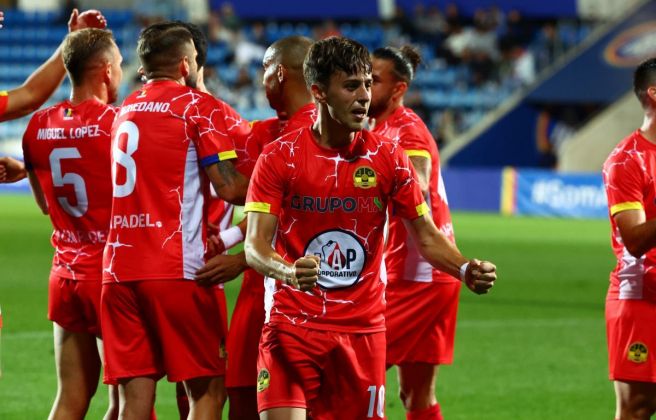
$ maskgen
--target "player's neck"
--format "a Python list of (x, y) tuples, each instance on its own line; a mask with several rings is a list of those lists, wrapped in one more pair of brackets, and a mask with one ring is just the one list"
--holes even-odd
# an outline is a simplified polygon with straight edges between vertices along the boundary
[(292, 117), (299, 110), (303, 107), (312, 102), (312, 98), (309, 92), (305, 88), (301, 90), (297, 89), (290, 89), (290, 94), (285, 98), (285, 102), (284, 113), (288, 119)]
[(94, 99), (102, 103), (107, 104), (108, 100), (108, 94), (106, 88), (104, 84), (87, 84), (89, 83), (78, 86), (74, 86), (71, 92), (70, 99), (71, 104), (76, 105), (88, 100)]
[(640, 131), (643, 137), (652, 143), (656, 144), (656, 111), (647, 111), (644, 116), (642, 124), (640, 128)]
[(399, 107), (403, 106), (403, 100), (396, 102), (393, 103), (377, 116), (374, 117), (376, 124), (379, 124), (387, 120)]
[(355, 133), (344, 127), (344, 125), (338, 123), (329, 116), (322, 116), (320, 112), (317, 119), (312, 127), (312, 131), (319, 146), (332, 149), (340, 149), (349, 145), (354, 140)]

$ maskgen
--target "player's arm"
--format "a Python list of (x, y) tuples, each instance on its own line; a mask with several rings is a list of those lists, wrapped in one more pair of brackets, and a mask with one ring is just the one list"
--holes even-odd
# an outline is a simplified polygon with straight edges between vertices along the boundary
[[(65, 70), (61, 53), (61, 47), (58, 47), (51, 57), (34, 72), (28, 78), (20, 87), (10, 90), (7, 94), (7, 102), (5, 111), (0, 117), (0, 122), (18, 118), (37, 110), (53, 93), (64, 79)], [(106, 26), (105, 18), (99, 11), (91, 10), (79, 14), (78, 10), (74, 9), (68, 22), (69, 32), (89, 27), (102, 28)]]
[(18, 160), (14, 159), (10, 157), (0, 157), (0, 183), (13, 183), (21, 180), (27, 177), (27, 172), (25, 168), (24, 163)]
[(493, 285), (496, 278), (496, 267), (492, 263), (475, 259), (469, 260), (463, 256), (455, 245), (441, 232), (436, 227), (429, 213), (427, 213), (411, 221), (406, 221), (406, 227), (417, 244), (422, 256), (434, 267), (464, 281), (468, 288), (478, 294), (486, 294)]
[(39, 207), (44, 215), (49, 214), (48, 206), (43, 192), (40, 185), (37, 177), (34, 172), (30, 170), (28, 173), (28, 177), (32, 192), (36, 202)]
[(304, 291), (312, 289), (318, 280), (319, 260), (316, 256), (309, 256), (301, 257), (292, 264), (284, 260), (271, 246), (278, 219), (276, 215), (251, 211), (248, 215), (245, 249), (246, 260), (249, 266), (265, 276), (276, 279)]
[(248, 268), (244, 251), (234, 255), (227, 255), (223, 254), (224, 251), (230, 249), (243, 241), (244, 236), (246, 229), (246, 217), (240, 223), (220, 232), (219, 235), (212, 235), (208, 240), (208, 254), (213, 255), (202, 268), (197, 271), (195, 279), (201, 286), (210, 286), (232, 280)]
[(430, 158), (425, 156), (409, 154), (409, 158), (417, 174), (418, 178), (418, 182), (423, 195), (425, 196), (428, 194), (430, 185), (430, 178), (432, 166)]
[(613, 217), (619, 230), (624, 245), (630, 254), (637, 258), (639, 258), (652, 248), (656, 247), (656, 219), (647, 221), (644, 210), (640, 209), (631, 209), (616, 213)]
[(205, 167), (206, 172), (218, 196), (227, 202), (238, 205), (243, 205), (245, 200), (248, 187), (248, 179), (236, 169), (233, 163), (229, 160), (225, 160)]

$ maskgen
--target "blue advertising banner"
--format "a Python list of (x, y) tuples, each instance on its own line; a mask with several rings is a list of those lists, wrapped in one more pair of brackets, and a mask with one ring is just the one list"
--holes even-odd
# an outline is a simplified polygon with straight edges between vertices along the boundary
[(514, 206), (514, 214), (519, 215), (545, 216), (579, 218), (608, 218), (607, 202), (601, 174), (560, 174), (548, 171), (530, 170), (516, 170)]
[(498, 212), (500, 207), (501, 173), (499, 169), (448, 169), (442, 170), (442, 175), (444, 182), (450, 209), (456, 210), (488, 212)]
[[(307, 19), (311, 20), (322, 19), (356, 19), (379, 18), (378, 0), (360, 0), (356, 1), (346, 0), (317, 1), (310, 3), (304, 0), (289, 0), (281, 1), (259, 0), (241, 0), (239, 1), (228, 1), (233, 5), (236, 15), (244, 19), (279, 19), (300, 20)], [(210, 0), (210, 7), (214, 10), (219, 9), (226, 0)]]
[(404, 9), (407, 13), (411, 13), (419, 2), (426, 7), (437, 6), (442, 10), (450, 3), (456, 3), (462, 16), (473, 16), (476, 10), (483, 8), (486, 9), (494, 6), (506, 12), (514, 9), (518, 10), (526, 17), (576, 17), (578, 12), (576, 0), (527, 1), (525, 0), (461, 0), (457, 1), (449, 0), (396, 0), (396, 4)]

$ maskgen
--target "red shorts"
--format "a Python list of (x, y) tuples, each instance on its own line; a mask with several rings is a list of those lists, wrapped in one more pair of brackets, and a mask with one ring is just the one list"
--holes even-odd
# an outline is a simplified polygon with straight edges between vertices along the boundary
[(263, 327), (258, 362), (258, 379), (257, 386), (258, 408), (260, 412), (277, 407), (291, 407), (306, 408), (313, 420), (384, 418), (385, 372), (385, 332), (365, 334), (343, 333), (305, 328), (287, 324), (268, 324)]
[(86, 333), (100, 336), (100, 303), (102, 283), (100, 279), (96, 281), (78, 281), (61, 277), (51, 273), (49, 280), (48, 319), (56, 323), (69, 332)]
[(656, 331), (654, 327), (656, 323), (656, 304), (642, 300), (606, 300), (606, 312), (607, 340), (609, 356), (609, 376), (611, 380), (628, 381), (656, 382)]
[(456, 324), (459, 296), (461, 282), (430, 283), (400, 280), (389, 283), (386, 290), (387, 307), (386, 311), (387, 365), (398, 365), (404, 363), (419, 362), (437, 365), (453, 363), (453, 356)]
[(241, 288), (230, 323), (230, 328), (227, 341), (228, 357), (226, 377), (226, 387), (255, 387), (257, 382), (257, 363), (260, 337), (265, 318), (263, 277), (252, 270), (248, 270), (244, 275), (244, 279)]
[(103, 343), (105, 352), (105, 383), (114, 383), (121, 379), (146, 376), (159, 379), (166, 374), (170, 382), (177, 382), (198, 377), (219, 376), (225, 373), (224, 339), (225, 307), (221, 308), (221, 294), (216, 287), (208, 288), (202, 287), (189, 280), (150, 280), (130, 282), (103, 284), (101, 304), (101, 313), (104, 337)]

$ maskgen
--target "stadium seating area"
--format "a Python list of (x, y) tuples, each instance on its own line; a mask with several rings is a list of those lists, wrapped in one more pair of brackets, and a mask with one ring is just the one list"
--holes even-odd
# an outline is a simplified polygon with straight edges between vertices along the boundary
[[(390, 23), (370, 22), (343, 22), (337, 24), (330, 22), (332, 32), (356, 39), (372, 49), (391, 43), (400, 44), (410, 42), (420, 47), (425, 62), (418, 72), (406, 102), (423, 116), (440, 143), (471, 127), (516, 90), (525, 85), (502, 72), (510, 64), (500, 53), (495, 63), (493, 74), (482, 79), (476, 75), (476, 68), (466, 61), (456, 63), (444, 57), (440, 47), (449, 34), (443, 33), (430, 38), (411, 30), (404, 29), (403, 21)], [(261, 88), (261, 56), (266, 45), (284, 36), (298, 34), (314, 37), (321, 36), (327, 22), (312, 23), (296, 22), (241, 23), (235, 28), (217, 27), (210, 22), (207, 28), (210, 40), (207, 62), (209, 69), (206, 78), (208, 87), (235, 107), (246, 119), (258, 119), (272, 115)], [(48, 58), (66, 34), (66, 20), (61, 14), (53, 12), (29, 13), (13, 10), (5, 11), (5, 27), (0, 30), (0, 54), (3, 58), (0, 68), (0, 89), (12, 88), (23, 82), (37, 66)], [(555, 41), (544, 40), (543, 22), (534, 22), (528, 31), (526, 50), (531, 52), (537, 70), (541, 70), (568, 49), (578, 44), (591, 32), (592, 24), (577, 22), (557, 22), (555, 34), (559, 50), (555, 55), (551, 49)], [(132, 11), (103, 10), (124, 56), (125, 62), (130, 70), (136, 69), (134, 51), (139, 29), (138, 20)], [(20, 138), (26, 123), (26, 118), (0, 125), (0, 141)], [(138, 78), (128, 71), (121, 91), (124, 96), (139, 83)], [(69, 87), (66, 81), (49, 102), (60, 101), (68, 96)], [(508, 28), (499, 25), (492, 30), (499, 41)], [(463, 24), (472, 23), (463, 19)]]

